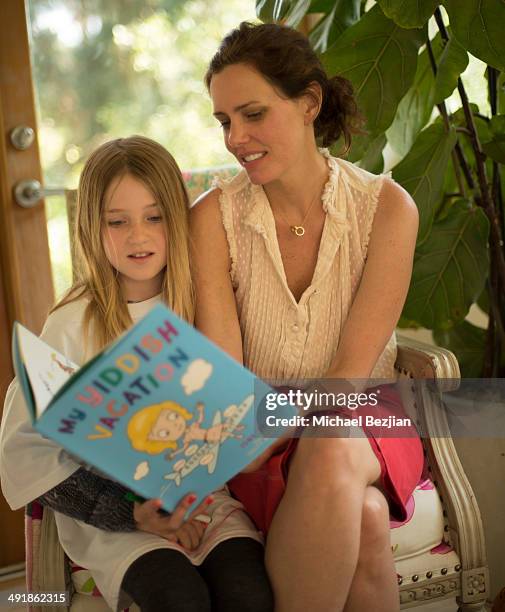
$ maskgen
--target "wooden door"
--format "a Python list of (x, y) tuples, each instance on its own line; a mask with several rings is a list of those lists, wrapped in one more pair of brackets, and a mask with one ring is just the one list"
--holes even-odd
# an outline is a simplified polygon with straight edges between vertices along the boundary
[[(17, 319), (34, 331), (39, 333), (53, 299), (53, 290), (50, 265), (45, 213), (43, 201), (31, 209), (23, 208), (16, 203), (13, 196), (14, 187), (20, 180), (31, 179), (42, 180), (37, 138), (27, 150), (18, 150), (10, 143), (10, 134), (16, 126), (30, 126), (37, 133), (31, 72), (27, 24), (24, 0), (9, 0), (0, 4), (0, 248), (0, 411), (2, 407), (6, 389), (13, 376), (10, 354), (10, 343), (12, 324)], [(0, 495), (0, 568), (23, 562), (24, 556), (23, 511), (11, 512), (4, 498)]]

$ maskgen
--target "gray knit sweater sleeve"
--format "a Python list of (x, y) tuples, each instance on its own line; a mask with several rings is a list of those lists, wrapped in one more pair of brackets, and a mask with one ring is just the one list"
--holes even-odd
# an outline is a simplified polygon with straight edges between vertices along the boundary
[(37, 499), (41, 504), (61, 513), (106, 531), (121, 532), (127, 532), (136, 530), (136, 525), (133, 515), (134, 503), (125, 498), (129, 490), (117, 483), (81, 467), (69, 477)]

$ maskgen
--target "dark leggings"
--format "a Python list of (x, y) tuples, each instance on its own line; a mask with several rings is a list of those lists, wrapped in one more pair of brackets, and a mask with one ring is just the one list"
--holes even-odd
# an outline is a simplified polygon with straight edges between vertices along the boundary
[(243, 537), (226, 540), (215, 547), (200, 566), (194, 566), (181, 552), (171, 549), (159, 549), (148, 552), (134, 561), (125, 574), (121, 588), (132, 597), (143, 612), (228, 612), (272, 612), (274, 608), (272, 592), (264, 565), (264, 547), (252, 538)]

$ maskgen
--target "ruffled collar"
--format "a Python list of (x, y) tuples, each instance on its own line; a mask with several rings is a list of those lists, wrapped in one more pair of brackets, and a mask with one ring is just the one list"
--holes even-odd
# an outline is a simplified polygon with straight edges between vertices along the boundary
[[(341, 172), (337, 160), (332, 156), (327, 148), (320, 148), (319, 151), (326, 159), (329, 170), (328, 178), (324, 186), (321, 198), (323, 209), (326, 213), (333, 217), (339, 218), (341, 222), (345, 221), (345, 203), (341, 202), (339, 203), (336, 194)], [(249, 183), (249, 188), (251, 191), (252, 207), (244, 218), (244, 223), (260, 234), (265, 234), (267, 225), (270, 225), (270, 217), (274, 218), (265, 192), (263, 186)], [(338, 210), (337, 204), (341, 204), (342, 210)]]
[[(319, 149), (322, 155), (326, 158), (329, 170), (329, 175), (324, 187), (321, 198), (323, 208), (327, 215), (321, 238), (317, 262), (311, 284), (302, 295), (299, 304), (303, 303), (311, 293), (316, 285), (321, 282), (330, 269), (343, 237), (349, 230), (349, 224), (347, 220), (346, 211), (348, 191), (345, 185), (345, 180), (341, 180), (341, 170), (337, 160), (331, 156), (327, 149)], [(266, 194), (262, 186), (249, 183), (251, 207), (244, 218), (244, 224), (263, 237), (269, 255), (282, 282), (295, 304), (297, 304), (288, 286), (277, 237), (274, 217)]]
[(318, 150), (326, 159), (329, 170), (329, 175), (326, 183), (323, 189), (322, 197), (321, 197), (323, 209), (325, 212), (331, 215), (338, 215), (336, 192), (340, 177), (340, 167), (335, 158), (331, 156), (329, 150), (326, 148), (322, 148)]

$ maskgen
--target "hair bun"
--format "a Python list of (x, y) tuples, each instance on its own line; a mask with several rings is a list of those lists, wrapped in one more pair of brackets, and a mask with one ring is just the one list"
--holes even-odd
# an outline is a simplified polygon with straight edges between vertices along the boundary
[(359, 111), (351, 82), (346, 78), (339, 76), (328, 78), (323, 89), (323, 100), (321, 109), (315, 123), (316, 136), (321, 139), (323, 146), (329, 146), (343, 136), (346, 152), (350, 147), (353, 133), (359, 132), (363, 123), (363, 118)]

